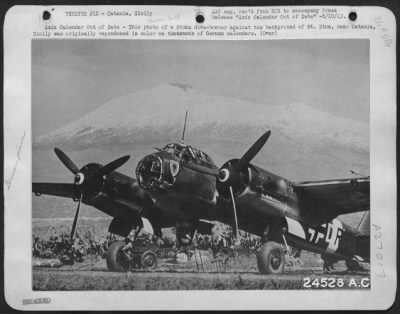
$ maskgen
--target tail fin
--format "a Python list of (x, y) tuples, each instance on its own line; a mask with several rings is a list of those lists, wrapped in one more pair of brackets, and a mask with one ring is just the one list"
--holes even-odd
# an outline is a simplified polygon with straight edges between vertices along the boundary
[(364, 236), (369, 236), (370, 234), (370, 211), (366, 211), (363, 216), (357, 228), (357, 237)]

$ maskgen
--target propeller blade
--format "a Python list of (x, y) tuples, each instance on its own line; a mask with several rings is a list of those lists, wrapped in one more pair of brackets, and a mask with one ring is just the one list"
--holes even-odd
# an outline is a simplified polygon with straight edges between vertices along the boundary
[(233, 190), (232, 186), (229, 186), (229, 187), (231, 198), (233, 208), (235, 224), (233, 229), (234, 229), (233, 231), (235, 235), (235, 237), (237, 240), (239, 236), (238, 232), (238, 222), (236, 208), (235, 200), (233, 192)]
[(189, 164), (187, 163), (183, 165), (186, 168), (200, 173), (216, 177), (218, 177), (219, 171), (219, 169), (211, 169), (193, 164)]
[(95, 175), (101, 176), (105, 175), (115, 170), (120, 167), (128, 161), (130, 157), (129, 155), (126, 155), (111, 162), (107, 164), (98, 170), (98, 173)]
[(246, 152), (235, 166), (236, 171), (240, 171), (248, 166), (251, 161), (257, 154), (262, 148), (265, 144), (270, 136), (271, 132), (270, 130), (269, 130), (260, 137)]
[(77, 174), (79, 172), (79, 168), (78, 167), (64, 152), (57, 148), (55, 148), (54, 151), (57, 156), (60, 160), (73, 174)]
[(70, 236), (70, 240), (72, 241), (74, 237), (76, 229), (78, 219), (80, 208), (81, 203), (83, 196), (83, 194), (81, 194), (81, 196), (78, 202), (78, 204), (76, 212), (74, 219)]

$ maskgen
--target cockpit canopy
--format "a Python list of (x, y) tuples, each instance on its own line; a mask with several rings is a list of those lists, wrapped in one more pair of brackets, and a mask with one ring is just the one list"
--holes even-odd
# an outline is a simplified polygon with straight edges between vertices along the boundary
[(191, 162), (208, 167), (216, 167), (213, 161), (205, 152), (201, 151), (196, 148), (189, 145), (174, 143), (165, 145), (161, 150), (169, 153), (175, 156), (180, 159), (184, 162)]

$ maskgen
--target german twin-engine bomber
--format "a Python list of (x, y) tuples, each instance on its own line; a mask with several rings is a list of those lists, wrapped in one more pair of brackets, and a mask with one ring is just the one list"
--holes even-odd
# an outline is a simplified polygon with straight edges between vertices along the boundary
[[(113, 217), (108, 231), (126, 237), (133, 228), (138, 231), (143, 227), (142, 218), (146, 218), (151, 224), (156, 235), (161, 236), (164, 227), (176, 227), (178, 242), (187, 237), (190, 242), (196, 232), (209, 233), (213, 225), (205, 221), (215, 220), (232, 225), (234, 235), (238, 237), (239, 229), (260, 236), (263, 243), (256, 258), (260, 273), (280, 273), (284, 270), (285, 258), (282, 246), (319, 253), (328, 265), (340, 260), (345, 260), (349, 269), (358, 269), (360, 261), (369, 262), (369, 241), (370, 177), (300, 182), (293, 182), (250, 163), (270, 137), (272, 131), (267, 131), (239, 158), (228, 160), (219, 169), (207, 154), (183, 142), (170, 144), (143, 158), (136, 167), (136, 179), (115, 171), (128, 160), (129, 156), (122, 157), (104, 166), (91, 163), (79, 169), (66, 154), (56, 148), (54, 153), (74, 175), (74, 183), (33, 183), (33, 191), (36, 195), (45, 194), (70, 198), (79, 201), (71, 233), (71, 240), (74, 236), (81, 202), (94, 207)], [(143, 250), (137, 242), (138, 249), (128, 248), (120, 241), (110, 247), (107, 259), (108, 268), (113, 271), (129, 270), (135, 265), (154, 267), (157, 262), (152, 249)], [(338, 215), (366, 211), (357, 229), (352, 229), (338, 219)]]

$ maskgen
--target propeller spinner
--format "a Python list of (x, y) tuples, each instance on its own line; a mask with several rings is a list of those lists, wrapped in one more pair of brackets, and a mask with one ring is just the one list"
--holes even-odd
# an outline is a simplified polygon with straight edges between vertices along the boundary
[(78, 217), (79, 216), (80, 206), (83, 199), (85, 193), (89, 192), (93, 188), (99, 180), (103, 180), (103, 176), (104, 176), (115, 170), (120, 167), (128, 161), (130, 157), (129, 155), (119, 158), (103, 166), (96, 164), (89, 164), (80, 169), (78, 167), (61, 149), (55, 148), (55, 153), (62, 163), (75, 175), (74, 180), (74, 184), (76, 187), (78, 192), (79, 198), (70, 236), (70, 240), (72, 240), (75, 234)]

